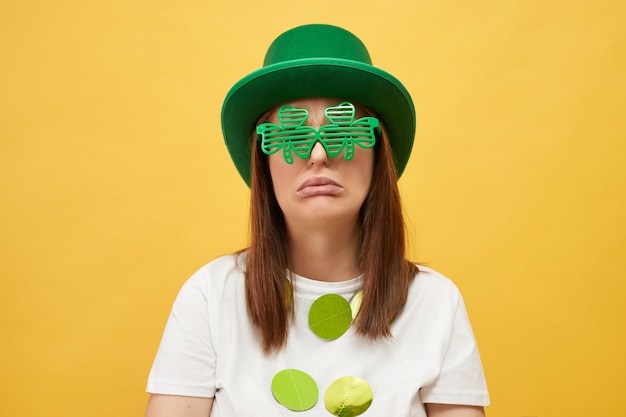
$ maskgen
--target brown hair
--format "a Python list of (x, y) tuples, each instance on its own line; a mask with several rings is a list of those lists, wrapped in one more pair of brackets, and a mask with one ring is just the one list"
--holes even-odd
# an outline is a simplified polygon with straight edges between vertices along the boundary
[[(362, 304), (354, 323), (356, 333), (371, 340), (391, 337), (390, 323), (400, 312), (405, 305), (410, 284), (418, 270), (414, 264), (406, 260), (405, 228), (397, 182), (397, 173), (384, 125), (375, 149), (375, 159), (370, 190), (360, 211), (361, 241), (359, 264), (364, 277)], [(292, 287), (286, 277), (288, 266), (288, 246), (285, 219), (275, 197), (266, 156), (259, 149), (254, 135), (251, 154), (251, 208), (250, 219), (251, 247), (247, 250), (245, 280), (247, 308), (252, 322), (260, 335), (262, 349), (267, 354), (278, 351), (284, 346), (287, 340), (289, 326), (294, 314)], [(269, 111), (260, 120), (268, 119)]]

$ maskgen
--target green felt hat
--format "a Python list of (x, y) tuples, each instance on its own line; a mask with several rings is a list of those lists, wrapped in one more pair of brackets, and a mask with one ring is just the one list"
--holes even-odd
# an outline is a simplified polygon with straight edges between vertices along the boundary
[(375, 111), (386, 126), (399, 175), (403, 172), (411, 152), (415, 131), (415, 111), (411, 97), (402, 83), (390, 74), (372, 65), (369, 54), (364, 44), (353, 34), (339, 27), (328, 25), (315, 24), (296, 27), (280, 35), (270, 46), (266, 54), (263, 67), (243, 78), (232, 87), (225, 99), (222, 110), (222, 128), (227, 148), (238, 172), (249, 186), (251, 160), (250, 143), (257, 119), (267, 110), (277, 105), (302, 98), (325, 97), (345, 99), (365, 106)]

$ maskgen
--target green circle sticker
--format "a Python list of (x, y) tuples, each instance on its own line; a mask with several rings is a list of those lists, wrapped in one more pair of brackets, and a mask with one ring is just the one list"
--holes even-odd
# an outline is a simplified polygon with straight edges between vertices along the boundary
[(373, 400), (373, 392), (369, 384), (364, 380), (360, 378), (352, 376), (347, 376), (335, 380), (327, 389), (324, 396), (324, 403), (326, 408), (332, 415), (340, 417), (355, 417), (364, 413), (370, 406)]
[(304, 372), (296, 369), (286, 369), (279, 372), (274, 376), (271, 386), (272, 392), (276, 400), (282, 405), (288, 409), (294, 411), (305, 411), (313, 407), (317, 402), (319, 394), (317, 385), (313, 378)]
[(350, 326), (352, 319), (352, 310), (350, 304), (342, 296), (335, 294), (326, 294), (316, 299), (311, 306), (308, 319), (311, 330), (319, 337), (328, 340), (333, 340), (338, 338), (344, 334)]
[(355, 319), (361, 307), (363, 295), (363, 291), (359, 291), (357, 294), (356, 293), (350, 302), (350, 303), (352, 314), (352, 318)]

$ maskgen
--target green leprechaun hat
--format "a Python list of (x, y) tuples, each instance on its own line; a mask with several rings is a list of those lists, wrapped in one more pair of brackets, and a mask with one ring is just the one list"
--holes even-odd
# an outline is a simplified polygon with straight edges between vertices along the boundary
[(279, 104), (298, 99), (318, 97), (342, 98), (361, 104), (374, 111), (385, 125), (395, 160), (398, 176), (402, 173), (410, 156), (415, 134), (415, 109), (409, 93), (399, 80), (385, 71), (372, 65), (370, 56), (365, 46), (356, 36), (344, 29), (332, 25), (314, 24), (294, 28), (280, 35), (269, 47), (262, 67), (243, 78), (232, 87), (225, 99), (222, 110), (222, 128), (227, 148), (236, 167), (246, 184), (250, 183), (251, 139), (258, 118), (269, 109)]

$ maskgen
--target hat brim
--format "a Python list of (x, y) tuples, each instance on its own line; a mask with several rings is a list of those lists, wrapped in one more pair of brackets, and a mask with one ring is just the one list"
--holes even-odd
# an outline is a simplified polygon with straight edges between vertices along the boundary
[(316, 97), (326, 97), (346, 99), (365, 106), (376, 112), (383, 122), (387, 130), (399, 177), (404, 170), (412, 149), (415, 131), (415, 111), (411, 97), (401, 82), (390, 74), (376, 67), (355, 61), (333, 58), (309, 58), (278, 63), (261, 68), (245, 77), (232, 87), (224, 102), (222, 110), (222, 128), (226, 146), (239, 173), (246, 183), (250, 184), (250, 174), (251, 155), (250, 151), (251, 137), (258, 117), (272, 107), (293, 100)]

